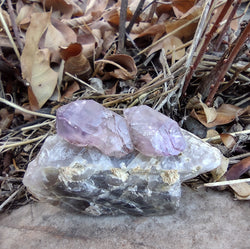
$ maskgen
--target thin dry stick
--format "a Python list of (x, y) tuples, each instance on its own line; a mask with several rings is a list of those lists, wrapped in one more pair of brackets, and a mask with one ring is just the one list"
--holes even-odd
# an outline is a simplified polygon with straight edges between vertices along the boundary
[(98, 90), (97, 90), (93, 87), (87, 83), (82, 80), (67, 72), (64, 73), (68, 76), (69, 76), (77, 81), (82, 84), (90, 88), (96, 92), (98, 92)]
[(32, 143), (40, 140), (44, 140), (47, 136), (47, 134), (46, 134), (35, 138), (26, 140), (19, 142), (6, 143), (0, 146), (0, 151), (4, 151), (3, 150), (11, 148), (20, 146)]
[(32, 115), (46, 118), (54, 119), (57, 118), (53, 115), (40, 113), (38, 112), (31, 111), (21, 107), (21, 106), (16, 105), (16, 104), (5, 99), (0, 97), (0, 102), (1, 102), (12, 107), (28, 114)]
[(210, 31), (205, 35), (206, 37), (204, 42), (197, 56), (195, 61), (191, 67), (190, 66), (190, 70), (187, 75), (185, 79), (185, 82), (182, 90), (182, 94), (184, 94), (186, 91), (192, 76), (194, 71), (195, 71), (201, 60), (203, 56), (207, 49), (207, 47), (214, 33), (217, 29), (219, 26), (219, 24), (222, 20), (226, 14), (228, 9), (231, 5), (233, 1), (234, 0), (228, 0), (225, 5), (217, 19), (214, 24)]
[(120, 10), (119, 28), (118, 48), (118, 50), (119, 53), (124, 53), (124, 48), (126, 33), (126, 26), (125, 28), (127, 15), (128, 0), (122, 0)]
[(215, 51), (219, 51), (218, 50), (225, 35), (225, 34), (227, 31), (233, 18), (235, 15), (238, 8), (241, 3), (241, 0), (238, 0), (234, 6), (234, 7), (226, 21), (226, 22), (221, 32), (220, 33), (215, 46)]
[(23, 49), (23, 44), (20, 38), (18, 29), (16, 24), (14, 11), (11, 0), (7, 0), (8, 7), (8, 11), (9, 13), (12, 26), (12, 28), (14, 32), (16, 38), (17, 44), (21, 52)]
[[(230, 133), (224, 133), (226, 134), (234, 136), (239, 135), (246, 134), (250, 134), (250, 129), (246, 130)], [(201, 139), (206, 142), (210, 142), (215, 141), (221, 139), (220, 135), (218, 135), (213, 137), (207, 138)]]
[(150, 49), (155, 46), (161, 42), (165, 39), (172, 35), (173, 35), (179, 31), (186, 27), (192, 23), (198, 20), (199, 20), (200, 16), (199, 14), (198, 16), (189, 21), (185, 24), (181, 26), (173, 31), (167, 34), (155, 42), (144, 49), (137, 54), (137, 56), (138, 56), (146, 52)]
[(145, 0), (140, 0), (140, 1), (137, 7), (131, 20), (127, 28), (126, 29), (126, 33), (128, 33), (129, 34), (137, 18), (138, 18), (142, 11), (142, 8), (145, 2)]
[(12, 45), (16, 55), (19, 60), (20, 60), (20, 54), (14, 41), (12, 36), (6, 23), (1, 11), (0, 12), (0, 20), (7, 35)]
[(204, 184), (205, 187), (212, 187), (223, 186), (237, 184), (246, 182), (250, 182), (250, 178), (247, 178), (243, 179), (239, 179), (235, 180), (223, 181), (219, 182), (207, 183)]
[(215, 75), (214, 82), (213, 81), (214, 86), (211, 90), (208, 96), (206, 101), (207, 105), (211, 105), (214, 97), (220, 85), (220, 83), (223, 79), (230, 66), (231, 66), (233, 61), (242, 47), (245, 42), (248, 38), (250, 33), (250, 23), (249, 21), (247, 25), (241, 34), (239, 36), (234, 44), (233, 43), (231, 49), (230, 47), (228, 58), (226, 55), (222, 57), (222, 59), (218, 62), (217, 67), (214, 68), (210, 75)]
[(0, 212), (2, 211), (5, 206), (13, 200), (13, 198), (16, 198), (14, 197), (26, 187), (23, 185), (22, 186), (10, 195), (0, 206)]

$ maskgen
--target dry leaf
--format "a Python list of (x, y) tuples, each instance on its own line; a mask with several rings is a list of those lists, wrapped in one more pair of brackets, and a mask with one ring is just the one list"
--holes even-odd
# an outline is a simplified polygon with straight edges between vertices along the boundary
[(228, 185), (234, 190), (236, 197), (240, 200), (249, 199), (250, 195), (250, 185), (246, 182), (244, 182), (242, 183)]
[(233, 121), (237, 116), (241, 115), (244, 110), (243, 109), (233, 105), (227, 104), (222, 104), (216, 111), (217, 114), (215, 119), (213, 121), (209, 122), (207, 122), (206, 116), (204, 112), (197, 112), (194, 110), (192, 110), (191, 115), (192, 116), (198, 120), (204, 125), (209, 128), (219, 125), (221, 125), (229, 123)]
[(250, 157), (248, 157), (238, 162), (240, 163), (235, 164), (230, 168), (226, 174), (227, 181), (228, 180), (232, 180), (239, 179), (239, 177), (250, 169)]
[[(120, 12), (118, 8), (113, 8), (113, 9), (107, 12), (103, 15), (104, 20), (106, 21), (112, 26), (117, 28), (119, 26)], [(127, 10), (127, 16), (126, 20), (129, 21), (130, 21), (133, 15), (131, 11), (128, 8)]]
[(223, 177), (227, 170), (229, 162), (229, 159), (223, 156), (221, 162), (220, 166), (215, 169), (211, 171), (212, 176), (214, 181), (218, 181)]
[(180, 0), (172, 0), (173, 10), (177, 18), (180, 18), (185, 13), (191, 9), (194, 5), (196, 1), (194, 0), (184, 0), (186, 1)]
[(74, 92), (78, 91), (80, 88), (78, 83), (77, 82), (73, 82), (73, 84), (72, 84), (68, 87), (67, 88), (65, 92), (60, 99), (60, 101), (65, 101), (63, 100), (68, 99), (72, 97)]
[[(183, 15), (181, 19), (177, 20), (170, 20), (166, 22), (166, 29), (167, 33), (169, 33), (175, 30), (185, 24), (189, 21), (200, 15), (202, 11), (202, 7), (198, 6), (194, 6), (184, 15)], [(198, 20), (197, 20), (186, 27), (181, 29), (181, 30), (176, 33), (175, 32), (175, 36), (179, 38), (184, 42), (188, 41), (188, 40), (192, 39), (193, 36), (195, 32), (196, 28), (198, 24)]]
[(42, 13), (43, 11), (42, 7), (38, 4), (36, 3), (31, 4), (33, 5), (24, 5), (20, 10), (16, 19), (16, 23), (19, 27), (23, 29), (27, 29), (31, 19), (31, 15), (35, 13)]
[[(163, 48), (164, 48), (166, 54), (169, 52), (173, 51), (178, 47), (182, 45), (183, 45), (183, 43), (178, 37), (174, 36), (169, 36), (171, 37), (168, 37), (161, 42), (154, 46), (149, 52), (148, 56), (157, 51)], [(185, 54), (185, 48), (182, 49), (177, 51), (176, 50), (174, 54), (175, 60), (178, 60), (182, 58)], [(169, 58), (169, 56), (166, 57)], [(170, 57), (171, 59), (171, 56)]]
[(52, 95), (57, 84), (58, 74), (58, 73), (51, 69), (50, 64), (50, 53), (48, 49), (41, 49), (36, 52), (34, 58), (34, 63), (32, 66), (32, 71), (31, 84), (30, 82), (31, 89), (35, 96), (39, 106), (40, 109)]
[(232, 149), (235, 145), (236, 143), (235, 139), (232, 135), (228, 134), (220, 134), (221, 139), (223, 143), (228, 149)]
[(26, 41), (21, 58), (21, 64), (22, 74), (23, 78), (27, 80), (30, 84), (28, 91), (31, 108), (33, 110), (35, 110), (42, 107), (45, 103), (52, 95), (54, 90), (57, 83), (57, 79), (58, 75), (55, 71), (50, 68), (50, 53), (48, 49), (38, 49), (38, 45), (41, 38), (43, 34), (46, 30), (50, 22), (51, 13), (34, 13), (31, 17), (30, 25), (26, 33)]
[(13, 119), (14, 115), (15, 114), (10, 114), (7, 110), (6, 108), (2, 108), (1, 110), (0, 108), (0, 133), (1, 135), (1, 130), (3, 130), (7, 128), (9, 128), (10, 125)]
[(81, 8), (72, 1), (70, 0), (41, 0), (41, 2), (48, 11), (52, 9), (54, 11), (59, 11), (63, 14), (63, 18), (71, 18), (72, 15), (76, 16), (80, 16), (83, 15)]
[[(0, 11), (4, 19), (7, 26), (10, 27), (11, 27), (11, 22), (8, 12), (4, 10), (1, 8), (0, 7)], [(3, 28), (2, 23), (0, 20), (0, 28)]]
[(66, 25), (59, 21), (53, 18), (52, 17), (50, 21), (49, 19), (48, 26), (46, 32), (44, 35), (41, 39), (39, 44), (41, 48), (49, 48), (49, 49), (51, 53), (51, 62), (55, 62), (59, 63), (60, 59), (59, 50), (61, 46), (67, 46), (72, 43), (76, 43), (77, 37), (74, 31)]
[(95, 62), (98, 63), (102, 63), (102, 65), (99, 69), (99, 73), (103, 76), (103, 80), (109, 79), (114, 77), (115, 78), (126, 80), (132, 79), (136, 76), (137, 72), (137, 68), (133, 59), (131, 56), (123, 54), (114, 54), (116, 55), (107, 56), (105, 60), (100, 60)]
[(83, 53), (81, 44), (77, 43), (72, 43), (74, 44), (70, 44), (67, 48), (61, 48), (60, 50), (60, 54), (63, 60), (65, 60), (64, 71), (76, 75), (86, 78), (88, 78), (90, 75), (92, 71), (91, 67), (88, 60), (84, 55)]

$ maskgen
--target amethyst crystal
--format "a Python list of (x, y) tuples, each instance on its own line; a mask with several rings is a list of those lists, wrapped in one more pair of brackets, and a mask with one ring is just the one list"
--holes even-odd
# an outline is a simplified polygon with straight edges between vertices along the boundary
[(175, 121), (145, 105), (137, 106), (130, 108), (124, 110), (124, 115), (129, 127), (129, 130), (134, 147), (140, 152), (145, 155), (150, 156), (160, 156), (177, 155), (182, 152), (185, 148), (185, 140), (178, 125)]
[(221, 164), (222, 154), (216, 149), (185, 130), (181, 130), (174, 121), (146, 106), (134, 107), (124, 111), (135, 147), (140, 151), (133, 150), (133, 146), (125, 119), (93, 101), (88, 101), (77, 101), (60, 108), (57, 113), (57, 128), (58, 134), (47, 138), (37, 156), (28, 166), (23, 181), (31, 193), (35, 195), (38, 199), (47, 201), (53, 204), (79, 211), (85, 214), (94, 215), (115, 215), (120, 214), (143, 215), (161, 215), (168, 214), (175, 210), (179, 205), (181, 190), (181, 182), (192, 178), (202, 173), (213, 170)]
[(133, 151), (133, 147), (127, 125), (125, 119), (119, 115), (109, 110), (96, 102), (92, 100), (79, 100), (60, 107), (57, 111), (57, 120), (56, 125), (58, 134), (66, 140), (74, 145), (84, 147), (82, 146), (96, 147), (105, 154), (109, 156), (114, 156), (119, 158)]

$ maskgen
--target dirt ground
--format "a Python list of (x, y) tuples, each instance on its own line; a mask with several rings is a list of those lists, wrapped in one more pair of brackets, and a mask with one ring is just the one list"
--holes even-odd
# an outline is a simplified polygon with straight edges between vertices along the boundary
[(122, 248), (126, 249), (135, 248), (144, 249), (148, 248), (152, 249), (183, 248), (201, 249), (205, 248), (216, 249), (224, 248), (231, 249), (245, 249), (249, 248), (250, 242), (250, 202), (243, 202), (233, 200), (232, 194), (228, 192), (218, 192), (211, 189), (200, 189), (196, 191), (183, 187), (183, 196), (179, 210), (174, 214), (168, 216), (158, 217), (133, 217), (129, 216), (107, 217), (90, 217), (77, 214), (68, 213), (56, 207), (51, 206), (45, 203), (31, 204), (13, 211), (10, 215), (4, 214), (0, 217), (0, 249), (21, 248), (32, 249), (57, 248), (64, 249), (68, 248), (109, 249)]

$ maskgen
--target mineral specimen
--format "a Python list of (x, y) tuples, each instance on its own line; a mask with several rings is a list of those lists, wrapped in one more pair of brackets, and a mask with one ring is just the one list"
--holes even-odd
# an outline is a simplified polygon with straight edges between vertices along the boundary
[(108, 156), (104, 154), (96, 148), (85, 147), (81, 148), (69, 143), (59, 136), (55, 135), (48, 137), (44, 143), (38, 155), (29, 165), (26, 171), (23, 182), (27, 187), (38, 199), (47, 201), (53, 204), (79, 211), (89, 215), (115, 215), (119, 214), (142, 215), (161, 215), (168, 214), (178, 208), (179, 204), (181, 191), (180, 184), (183, 181), (194, 177), (200, 174), (211, 170), (219, 166), (221, 161), (221, 155), (219, 151), (190, 133), (182, 130), (183, 135), (186, 142), (186, 147), (184, 151), (176, 155), (161, 157), (149, 157), (140, 153), (135, 151), (120, 159)]
[(180, 129), (178, 125), (175, 121), (151, 108), (144, 105), (129, 108), (124, 110), (124, 115), (129, 127), (129, 130), (134, 147), (140, 152), (145, 155), (150, 156), (160, 156), (177, 155), (182, 152), (185, 148), (185, 141)]
[(133, 150), (133, 146), (125, 119), (119, 115), (103, 107), (103, 106), (92, 100), (77, 100), (61, 107), (57, 110), (57, 123), (56, 121), (57, 133), (63, 138), (71, 143), (81, 147), (86, 146), (95, 147), (102, 151), (105, 154), (111, 156), (120, 157), (124, 156)]

